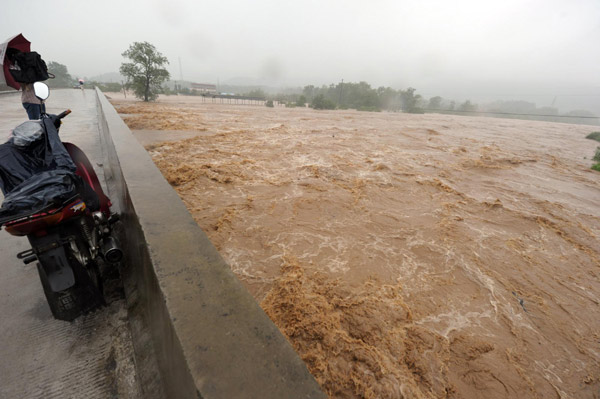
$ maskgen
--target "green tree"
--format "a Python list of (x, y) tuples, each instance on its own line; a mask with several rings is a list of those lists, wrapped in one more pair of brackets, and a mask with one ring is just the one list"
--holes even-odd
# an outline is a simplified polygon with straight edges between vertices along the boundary
[(46, 82), (48, 86), (54, 88), (58, 88), (71, 87), (76, 82), (69, 73), (66, 66), (54, 61), (50, 61), (47, 66), (49, 72), (55, 75), (55, 79), (50, 79)]
[(296, 101), (295, 105), (299, 107), (304, 107), (307, 101), (306, 97), (304, 95), (300, 95)]
[(460, 104), (459, 108), (458, 106), (458, 111), (469, 112), (473, 112), (477, 111), (478, 107), (477, 105), (470, 102), (470, 100), (466, 100), (464, 103)]
[(349, 82), (343, 83), (343, 91), (342, 88), (342, 84), (339, 84), (333, 88), (329, 88), (327, 97), (335, 102), (340, 101), (339, 106), (343, 106), (343, 108), (351, 108), (359, 110), (373, 111), (378, 110), (380, 101), (377, 90), (373, 89), (367, 82), (362, 81), (358, 83), (353, 83)]
[(428, 106), (429, 109), (433, 110), (437, 110), (441, 109), (442, 97), (438, 96), (436, 96), (431, 98), (430, 98)]
[(397, 91), (389, 87), (378, 87), (377, 92), (379, 99), (379, 103), (381, 108), (389, 110), (396, 111), (400, 109), (400, 103), (399, 95)]
[(307, 98), (307, 102), (311, 102), (315, 95), (317, 90), (314, 85), (307, 85), (309, 86), (305, 86), (303, 90), (303, 95)]
[(314, 98), (311, 104), (311, 108), (321, 110), (326, 109), (334, 109), (336, 108), (336, 104), (332, 101), (326, 98), (323, 94), (320, 94), (315, 97)]
[(156, 99), (161, 91), (162, 84), (170, 78), (170, 73), (163, 67), (170, 62), (149, 42), (135, 42), (121, 55), (133, 62), (122, 63), (120, 69), (121, 74), (127, 77), (128, 81), (128, 87), (132, 87), (136, 96), (145, 101), (151, 101)]
[(410, 113), (421, 113), (423, 112), (418, 106), (421, 100), (421, 96), (417, 94), (417, 95), (414, 94), (416, 89), (410, 87), (404, 91), (401, 91), (400, 96), (403, 110)]

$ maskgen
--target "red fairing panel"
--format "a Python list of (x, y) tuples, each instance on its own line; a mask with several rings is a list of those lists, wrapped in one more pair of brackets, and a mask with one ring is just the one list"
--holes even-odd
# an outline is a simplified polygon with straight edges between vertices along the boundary
[(76, 146), (74, 144), (63, 142), (66, 149), (70, 155), (77, 168), (76, 174), (86, 181), (94, 190), (97, 194), (99, 198), (101, 212), (108, 216), (110, 215), (109, 207), (112, 205), (110, 200), (104, 193), (97, 176), (90, 162), (85, 154)]

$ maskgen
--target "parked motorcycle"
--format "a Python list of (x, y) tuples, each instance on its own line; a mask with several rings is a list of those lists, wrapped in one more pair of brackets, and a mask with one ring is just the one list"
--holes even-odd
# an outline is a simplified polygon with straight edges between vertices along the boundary
[[(62, 119), (72, 111), (68, 110), (58, 115), (50, 115), (43, 112), (40, 121), (28, 121), (14, 129), (8, 142), (0, 145), (0, 187), (5, 197), (0, 210), (0, 224), (10, 235), (27, 236), (32, 248), (16, 255), (26, 264), (37, 261), (37, 267), (45, 295), (53, 316), (57, 319), (70, 321), (105, 304), (103, 289), (103, 270), (121, 261), (122, 252), (112, 230), (119, 216), (110, 212), (111, 202), (104, 193), (94, 169), (85, 154), (76, 145), (61, 142), (58, 134)], [(43, 101), (49, 97), (49, 89), (45, 84), (38, 82), (34, 84), (35, 94)]]

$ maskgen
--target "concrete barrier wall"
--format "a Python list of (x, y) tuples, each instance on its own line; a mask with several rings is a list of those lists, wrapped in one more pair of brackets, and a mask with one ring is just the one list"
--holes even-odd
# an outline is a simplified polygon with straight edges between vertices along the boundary
[[(102, 93), (97, 89), (100, 129), (107, 163), (105, 170), (111, 198), (121, 213), (124, 227), (123, 244), (128, 269), (126, 273), (128, 301), (135, 322), (132, 331), (136, 345), (136, 361), (147, 396), (175, 398), (325, 398), (318, 385), (292, 347), (235, 276), (204, 233), (196, 224), (182, 202)], [(150, 362), (143, 359), (155, 359), (158, 368), (153, 370)]]

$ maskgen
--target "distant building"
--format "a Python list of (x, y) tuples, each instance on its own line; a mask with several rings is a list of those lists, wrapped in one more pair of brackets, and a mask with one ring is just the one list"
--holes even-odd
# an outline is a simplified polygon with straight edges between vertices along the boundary
[(197, 91), (201, 93), (213, 94), (217, 94), (217, 90), (216, 85), (211, 84), (197, 83), (191, 83), (190, 88)]

